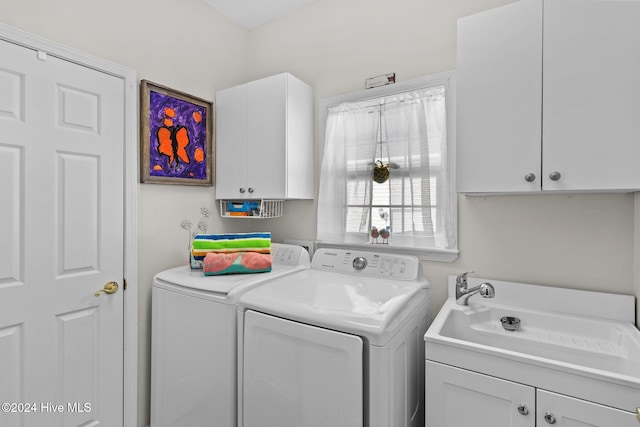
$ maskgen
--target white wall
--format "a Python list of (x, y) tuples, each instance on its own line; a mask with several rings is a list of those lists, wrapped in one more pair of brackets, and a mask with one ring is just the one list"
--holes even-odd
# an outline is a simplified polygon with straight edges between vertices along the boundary
[[(289, 70), (315, 87), (316, 100), (362, 89), (366, 78), (394, 71), (399, 82), (455, 68), (455, 26), (456, 18), (511, 2), (511, 0), (321, 0), (300, 11), (248, 32), (225, 19), (202, 0), (112, 0), (107, 3), (85, 0), (0, 0), (0, 21), (137, 70), (139, 79), (147, 79), (206, 99), (213, 99), (215, 91), (255, 78)], [(452, 264), (424, 263), (427, 276), (435, 291), (434, 309), (439, 309), (445, 298), (447, 275), (474, 269), (480, 276), (623, 293), (633, 293), (633, 244), (640, 249), (640, 217), (635, 213), (633, 195), (516, 196), (515, 197), (459, 197), (460, 258)], [(139, 427), (149, 423), (150, 291), (153, 274), (186, 261), (187, 232), (179, 226), (183, 219), (200, 220), (200, 206), (211, 208), (210, 231), (239, 231), (255, 225), (235, 220), (220, 220), (213, 202), (213, 188), (145, 184), (139, 186)], [(285, 217), (264, 222), (260, 228), (274, 232), (274, 241), (287, 237), (313, 239), (315, 235), (316, 209), (313, 201), (290, 202), (285, 205)], [(640, 212), (640, 198), (635, 198), (636, 212)]]
[(634, 234), (635, 243), (634, 246), (634, 292), (636, 296), (636, 325), (640, 328), (640, 258), (639, 260), (640, 252), (640, 193), (635, 193), (635, 211)]
[[(634, 214), (634, 195), (610, 194), (606, 195), (550, 195), (483, 197), (459, 197), (459, 239), (460, 257), (452, 264), (424, 262), (427, 277), (434, 289), (434, 309), (439, 309), (446, 297), (447, 275), (474, 270), (477, 276), (539, 284), (554, 285), (629, 294), (634, 293), (634, 222), (639, 223), (638, 214)], [(379, 0), (322, 0), (290, 15), (257, 28), (251, 33), (249, 47), (249, 75), (255, 78), (287, 70), (314, 86), (317, 100), (363, 89), (366, 78), (395, 71), (397, 81), (403, 81), (456, 68), (456, 20), (460, 17), (511, 2), (507, 0), (401, 0), (394, 2)], [(287, 217), (269, 221), (275, 239), (291, 237), (313, 239), (315, 235), (315, 207), (311, 201), (285, 204)]]
[[(135, 69), (139, 79), (146, 79), (205, 99), (214, 100), (214, 91), (247, 81), (246, 64), (248, 32), (228, 20), (202, 0), (118, 0), (102, 1), (68, 0), (45, 1), (39, 0), (0, 0), (0, 21), (49, 39)], [(162, 270), (186, 263), (188, 232), (179, 226), (184, 218), (189, 218), (196, 224), (201, 219), (200, 206), (211, 208), (210, 230), (223, 231), (223, 226), (213, 202), (213, 188), (139, 184), (139, 250), (139, 350), (138, 425), (145, 426), (149, 423), (150, 315), (150, 292), (153, 275)]]

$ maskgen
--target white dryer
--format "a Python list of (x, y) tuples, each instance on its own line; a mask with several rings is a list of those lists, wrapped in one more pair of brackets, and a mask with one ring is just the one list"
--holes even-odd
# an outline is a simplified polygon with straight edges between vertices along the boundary
[(203, 276), (202, 270), (191, 270), (189, 266), (181, 266), (155, 275), (152, 290), (151, 396), (151, 427), (237, 427), (237, 301), (242, 293), (267, 281), (310, 267), (309, 253), (300, 246), (273, 243), (272, 248), (272, 271), (267, 273)]
[(431, 320), (430, 289), (416, 257), (361, 251), (322, 248), (316, 251), (311, 268), (273, 280), (240, 296), (238, 308), (240, 343), (243, 358), (239, 371), (239, 427), (416, 427), (424, 425), (424, 352), (423, 337)]

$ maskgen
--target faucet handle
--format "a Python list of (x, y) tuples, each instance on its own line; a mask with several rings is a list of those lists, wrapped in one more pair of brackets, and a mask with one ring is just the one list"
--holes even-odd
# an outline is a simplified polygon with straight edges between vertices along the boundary
[(494, 298), (495, 296), (495, 290), (492, 284), (488, 282), (487, 282), (480, 284), (480, 292), (479, 290), (480, 295), (484, 298)]
[(474, 273), (474, 271), (470, 271), (458, 275), (456, 278), (456, 283), (458, 286), (462, 286), (466, 287), (467, 283), (467, 275), (473, 273)]

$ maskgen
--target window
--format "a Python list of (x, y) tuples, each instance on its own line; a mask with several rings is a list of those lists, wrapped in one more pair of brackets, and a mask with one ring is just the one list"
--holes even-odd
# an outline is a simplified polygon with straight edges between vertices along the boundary
[(371, 97), (371, 90), (351, 97), (323, 101), (326, 113), (325, 145), (320, 175), (320, 189), (318, 203), (318, 226), (317, 237), (320, 245), (375, 245), (377, 250), (399, 251), (417, 254), (425, 259), (452, 261), (457, 255), (455, 196), (451, 179), (449, 152), (452, 145), (452, 91), (451, 75), (424, 79), (400, 88), (386, 88), (387, 92), (396, 89), (393, 93), (376, 92), (378, 96)]

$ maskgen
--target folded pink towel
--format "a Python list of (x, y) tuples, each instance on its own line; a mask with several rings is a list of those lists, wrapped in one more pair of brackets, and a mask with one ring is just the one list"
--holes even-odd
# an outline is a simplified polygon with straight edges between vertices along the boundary
[(272, 261), (271, 254), (265, 254), (253, 252), (237, 252), (235, 253), (207, 253), (204, 259), (203, 272), (205, 276), (227, 274), (248, 273), (269, 272), (272, 268)]

